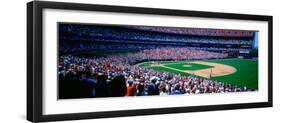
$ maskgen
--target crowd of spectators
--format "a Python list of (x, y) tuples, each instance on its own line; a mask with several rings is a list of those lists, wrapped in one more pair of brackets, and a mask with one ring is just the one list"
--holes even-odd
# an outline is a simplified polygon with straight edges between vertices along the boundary
[[(221, 38), (215, 37), (217, 38), (211, 37), (204, 37), (184, 36), (171, 36), (162, 34), (156, 35), (151, 35), (148, 33), (144, 35), (137, 33), (132, 33), (128, 36), (129, 35), (119, 34), (121, 35), (113, 34), (116, 36), (112, 36), (111, 34), (115, 32), (104, 34), (101, 36), (96, 36), (100, 34), (98, 34), (91, 32), (96, 35), (92, 35), (92, 37), (70, 37), (72, 38), (66, 37), (62, 37), (63, 40), (69, 40), (88, 41), (98, 41), (106, 39), (106, 37), (109, 39), (106, 40), (117, 40), (139, 42), (139, 41), (148, 42), (152, 41), (165, 42), (171, 42), (190, 43), (196, 43), (215, 44), (252, 44), (252, 40), (247, 38), (246, 39), (230, 38)], [(110, 36), (112, 37), (110, 38), (108, 38)]]
[(226, 47), (205, 47), (195, 46), (197, 47), (188, 46), (181, 44), (164, 44), (154, 43), (146, 44), (138, 43), (140, 44), (128, 43), (108, 43), (88, 42), (90, 41), (86, 42), (68, 43), (64, 42), (64, 43), (59, 50), (62, 54), (66, 53), (81, 52), (99, 51), (103, 51), (105, 49), (109, 51), (118, 50), (124, 50), (122, 49), (131, 50), (135, 50), (152, 49), (159, 48), (174, 47), (182, 47), (190, 49), (198, 50), (213, 51), (221, 52), (225, 51), (229, 51), (238, 52), (242, 50), (245, 51), (245, 50), (249, 51), (251, 49), (247, 48), (240, 48), (234, 47), (236, 48)]
[(82, 98), (105, 97), (139, 96), (154, 95), (183, 95), (209, 93), (222, 93), (248, 91), (256, 91), (245, 87), (237, 87), (237, 86), (224, 83), (213, 80), (204, 79), (194, 76), (186, 76), (178, 75), (167, 72), (156, 71), (148, 68), (141, 68), (136, 63), (143, 60), (155, 61), (160, 60), (181, 60), (200, 59), (223, 58), (227, 57), (227, 54), (217, 53), (199, 50), (184, 48), (158, 48), (154, 49), (143, 50), (135, 53), (125, 53), (113, 55), (109, 55), (104, 57), (80, 57), (69, 55), (60, 56), (58, 63), (59, 87), (59, 98)]
[[(90, 25), (92, 26), (86, 25), (69, 25), (65, 24), (60, 26), (61, 32), (60, 36), (61, 40), (77, 40), (81, 41), (86, 40), (91, 40), (93, 41), (103, 39), (112, 39), (110, 40), (116, 39), (126, 41), (145, 41), (150, 42), (148, 41), (171, 42), (183, 42), (196, 43), (219, 44), (244, 44), (251, 45), (252, 43), (253, 32), (249, 31), (238, 31), (224, 30), (206, 29), (184, 28), (159, 27), (130, 26), (130, 29), (125, 26), (112, 26)], [(224, 36), (218, 36), (216, 35), (226, 35)], [(182, 32), (186, 35), (181, 35)], [(226, 36), (228, 35), (234, 35), (232, 36)]]

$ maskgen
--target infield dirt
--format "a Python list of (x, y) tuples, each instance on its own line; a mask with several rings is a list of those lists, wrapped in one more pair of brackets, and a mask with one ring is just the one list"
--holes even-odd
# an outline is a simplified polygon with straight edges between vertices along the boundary
[(213, 68), (207, 68), (207, 69), (191, 71), (187, 70), (184, 72), (190, 73), (195, 75), (200, 76), (207, 78), (213, 77), (222, 76), (228, 75), (236, 72), (236, 69), (234, 67), (227, 65), (216, 63), (200, 61), (195, 61), (190, 63), (193, 63), (206, 65), (213, 66)]
[(203, 77), (208, 78), (222, 76), (228, 75), (236, 72), (237, 70), (233, 67), (231, 66), (218, 63), (207, 62), (203, 61), (192, 61), (194, 62), (190, 62), (188, 63), (192, 63), (204, 65), (213, 66), (212, 68), (208, 68), (199, 70), (181, 70), (174, 68), (166, 66), (165, 65), (165, 64), (154, 64), (151, 66), (159, 66), (173, 70), (183, 72), (190, 74), (192, 74)]

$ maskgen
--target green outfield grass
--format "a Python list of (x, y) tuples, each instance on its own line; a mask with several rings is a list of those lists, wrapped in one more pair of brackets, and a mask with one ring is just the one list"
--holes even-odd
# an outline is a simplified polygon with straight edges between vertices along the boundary
[(228, 75), (224, 76), (216, 77), (211, 78), (211, 79), (229, 83), (229, 84), (233, 84), (241, 87), (244, 86), (249, 87), (253, 89), (258, 89), (258, 62), (253, 60), (241, 59), (232, 59), (230, 60), (209, 60), (207, 61), (229, 65), (235, 67), (237, 71), (235, 73)]
[[(258, 89), (258, 65), (257, 61), (244, 59), (217, 59), (215, 60), (200, 60), (203, 61), (217, 63), (228, 65), (236, 68), (237, 72), (228, 75), (216, 77), (213, 77), (210, 79), (215, 80), (229, 84), (235, 85), (241, 87), (245, 86), (254, 89)], [(162, 71), (183, 75), (191, 75), (182, 71), (187, 70), (198, 70), (203, 69), (212, 68), (213, 66), (204, 65), (192, 63), (189, 63), (189, 61), (161, 61), (159, 63), (168, 67), (170, 67), (169, 68), (158, 66), (150, 66), (154, 63), (152, 62), (146, 62), (138, 65), (142, 67), (150, 68), (157, 71)], [(174, 69), (169, 69), (171, 68), (176, 68)]]

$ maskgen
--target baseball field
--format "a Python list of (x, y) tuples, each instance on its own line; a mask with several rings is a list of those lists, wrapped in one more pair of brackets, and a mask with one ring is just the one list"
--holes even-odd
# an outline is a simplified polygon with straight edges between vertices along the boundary
[(211, 60), (203, 60), (181, 61), (170, 61), (146, 62), (139, 64), (139, 67), (152, 69), (157, 71), (161, 71), (173, 73), (175, 74), (196, 76), (201, 77), (206, 79), (217, 80), (217, 81), (242, 87), (246, 86), (247, 87), (253, 89), (258, 89), (258, 62), (254, 60), (244, 59), (213, 59)]

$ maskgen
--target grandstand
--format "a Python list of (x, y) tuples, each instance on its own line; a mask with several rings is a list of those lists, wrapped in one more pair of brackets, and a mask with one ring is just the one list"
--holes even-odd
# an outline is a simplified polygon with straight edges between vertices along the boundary
[[(76, 52), (86, 52), (94, 50), (101, 50), (105, 49), (112, 50), (123, 50), (126, 46), (126, 49), (131, 50), (139, 50), (156, 48), (163, 47), (187, 47), (195, 49), (211, 51), (223, 53), (227, 53), (231, 57), (244, 56), (248, 56), (253, 48), (253, 42), (256, 32), (252, 31), (212, 29), (190, 28), (161, 27), (143, 26), (129, 26), (107, 25), (83, 25), (63, 24), (59, 25), (60, 32), (59, 36), (60, 44), (60, 53), (66, 54)], [(106, 43), (108, 45), (103, 45)]]

